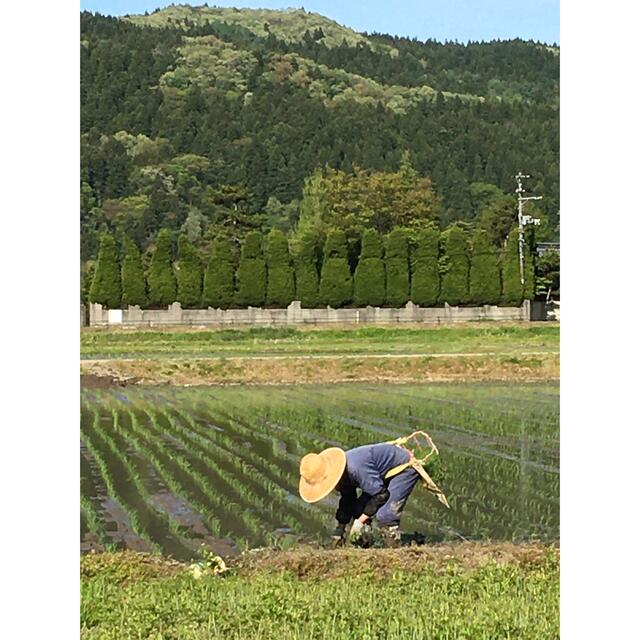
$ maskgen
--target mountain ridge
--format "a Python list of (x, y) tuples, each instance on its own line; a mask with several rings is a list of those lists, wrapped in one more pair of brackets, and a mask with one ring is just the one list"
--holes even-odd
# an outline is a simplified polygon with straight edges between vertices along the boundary
[(113, 18), (81, 12), (81, 118), (83, 259), (94, 258), (101, 230), (132, 229), (137, 243), (145, 250), (160, 227), (206, 235), (208, 228), (226, 218), (290, 230), (297, 225), (305, 181), (325, 166), (351, 175), (358, 168), (370, 172), (396, 172), (407, 157), (420, 180), (428, 177), (443, 205), (442, 224), (492, 219), (485, 209), (512, 211), (513, 177), (520, 169), (532, 175), (529, 190), (544, 197), (539, 210), (546, 216), (552, 239), (557, 239), (559, 199), (559, 53), (523, 40), (465, 45), (401, 38), (384, 34), (362, 35), (351, 30), (352, 45), (345, 40), (346, 28), (298, 9), (289, 12), (172, 7), (144, 16)]
[[(130, 15), (123, 17), (135, 24), (160, 27), (169, 25), (176, 26), (186, 21), (201, 25), (210, 22), (225, 22), (246, 28), (259, 37), (267, 37), (270, 33), (286, 41), (299, 41), (305, 30), (324, 29), (323, 42), (328, 46), (337, 46), (344, 39), (350, 45), (365, 43), (375, 47), (366, 37), (352, 29), (318, 13), (308, 12), (302, 8), (272, 9), (234, 8), (199, 6), (173, 4), (147, 15)], [(377, 45), (391, 53), (392, 48)]]

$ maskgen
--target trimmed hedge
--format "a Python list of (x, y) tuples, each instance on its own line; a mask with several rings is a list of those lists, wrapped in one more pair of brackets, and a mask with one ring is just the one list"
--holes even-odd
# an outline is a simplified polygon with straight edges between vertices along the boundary
[(441, 261), (444, 271), (441, 282), (440, 301), (453, 306), (469, 303), (469, 272), (470, 268), (469, 257), (469, 246), (466, 232), (461, 226), (454, 224), (441, 234), (442, 257)]
[(440, 232), (434, 224), (418, 231), (416, 242), (416, 246), (412, 254), (411, 265), (411, 299), (413, 303), (425, 307), (431, 307), (436, 305), (438, 301), (440, 290), (439, 265), (439, 246)]
[(295, 277), (296, 299), (300, 301), (302, 307), (309, 308), (318, 307), (319, 301), (318, 247), (316, 241), (316, 235), (310, 231), (301, 236), (297, 253), (294, 257), (295, 267)]
[(407, 233), (402, 229), (398, 228), (391, 231), (386, 238), (386, 302), (389, 306), (398, 307), (405, 305), (409, 301), (410, 289), (409, 254)]
[(324, 258), (321, 272), (319, 298), (321, 302), (334, 308), (344, 306), (351, 302), (353, 293), (353, 283), (347, 256), (347, 244), (345, 235), (342, 230), (333, 230), (328, 233), (324, 249)]
[(486, 304), (490, 305), (499, 304), (501, 297), (501, 277), (498, 251), (491, 241), (488, 233), (481, 229), (475, 232), (472, 241), (472, 247), (470, 273), (470, 294), (469, 299), (472, 304), (481, 305)]
[(151, 306), (158, 307), (170, 306), (177, 298), (177, 285), (172, 263), (172, 240), (170, 231), (167, 229), (161, 229), (156, 240), (156, 248), (153, 254), (147, 278), (149, 295), (149, 302)]
[(134, 306), (136, 305), (142, 308), (146, 307), (148, 303), (148, 299), (144, 274), (144, 270), (140, 252), (136, 244), (130, 238), (125, 238), (125, 246), (126, 254), (123, 261), (121, 270), (122, 288), (122, 307), (124, 308), (130, 305)]
[(111, 309), (131, 305), (165, 307), (178, 300), (184, 308), (208, 307), (226, 309), (233, 307), (264, 306), (283, 308), (298, 299), (305, 309), (327, 304), (337, 309), (348, 304), (402, 307), (409, 299), (423, 307), (432, 307), (439, 303), (484, 305), (488, 304), (521, 305), (523, 299), (534, 299), (535, 257), (532, 251), (533, 235), (529, 232), (524, 258), (525, 284), (520, 283), (517, 227), (511, 231), (502, 252), (494, 246), (486, 230), (476, 229), (470, 241), (464, 224), (457, 223), (440, 233), (435, 225), (429, 223), (412, 236), (411, 251), (407, 229), (395, 228), (383, 241), (377, 231), (368, 228), (362, 234), (359, 259), (352, 277), (349, 261), (349, 247), (344, 230), (332, 229), (326, 238), (320, 276), (318, 239), (314, 233), (307, 233), (297, 238), (295, 254), (291, 255), (287, 236), (281, 230), (272, 230), (266, 238), (266, 259), (263, 253), (261, 233), (254, 231), (248, 234), (241, 247), (241, 259), (237, 265), (237, 246), (227, 236), (215, 238), (205, 274), (197, 249), (184, 234), (178, 240), (178, 261), (172, 265), (172, 232), (163, 228), (158, 234), (147, 275), (147, 289), (143, 275), (143, 260), (136, 244), (128, 237), (123, 238), (125, 255), (120, 270), (116, 242), (110, 234), (102, 235), (99, 255), (93, 270), (86, 269), (82, 279), (82, 295)]
[(185, 235), (180, 235), (178, 242), (178, 255), (179, 259), (176, 266), (177, 286), (177, 299), (183, 308), (197, 308), (200, 304), (202, 296), (202, 266), (200, 258), (195, 248)]
[(386, 284), (385, 264), (383, 258), (383, 245), (378, 232), (373, 229), (366, 229), (363, 234), (359, 259), (354, 276), (354, 303), (358, 306), (380, 306), (385, 302)]
[(121, 276), (118, 255), (114, 238), (109, 234), (102, 234), (96, 266), (90, 289), (89, 298), (90, 302), (99, 303), (106, 307), (115, 308), (120, 308), (122, 294), (121, 287)]
[(232, 241), (225, 237), (219, 236), (213, 241), (212, 253), (204, 276), (202, 302), (203, 307), (226, 309), (231, 307), (234, 301), (235, 288), (235, 254)]
[(242, 307), (247, 306), (259, 307), (265, 304), (266, 294), (267, 272), (262, 249), (262, 237), (260, 233), (252, 230), (246, 237), (241, 250), (241, 256), (236, 276), (237, 288), (235, 298), (236, 304)]
[(289, 250), (287, 237), (281, 230), (273, 229), (267, 237), (266, 259), (267, 269), (267, 287), (266, 302), (267, 306), (280, 307), (287, 307), (293, 299), (295, 294), (294, 271)]
[(435, 225), (429, 225), (419, 231), (416, 240), (416, 245), (411, 256), (411, 301), (422, 307), (436, 307), (440, 294), (440, 273), (439, 269), (440, 249), (440, 233)]

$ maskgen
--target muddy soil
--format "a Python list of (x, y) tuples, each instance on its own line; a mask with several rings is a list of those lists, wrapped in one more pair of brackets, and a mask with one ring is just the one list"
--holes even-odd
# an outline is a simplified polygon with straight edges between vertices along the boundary
[(86, 373), (82, 372), (80, 378), (80, 382), (81, 388), (88, 388), (103, 389), (126, 386), (130, 384), (135, 384), (136, 380), (135, 378), (121, 378), (103, 374)]

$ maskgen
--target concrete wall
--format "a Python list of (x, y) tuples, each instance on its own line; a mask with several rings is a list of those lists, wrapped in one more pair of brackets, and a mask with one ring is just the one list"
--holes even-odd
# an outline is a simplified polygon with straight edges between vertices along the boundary
[(201, 326), (211, 325), (222, 326), (256, 325), (261, 326), (317, 324), (374, 324), (419, 323), (442, 324), (483, 320), (529, 321), (531, 317), (529, 301), (525, 301), (521, 307), (502, 307), (485, 305), (481, 307), (452, 307), (448, 305), (434, 308), (422, 308), (410, 302), (403, 308), (386, 308), (374, 307), (334, 309), (330, 307), (315, 309), (302, 309), (299, 301), (294, 301), (285, 309), (246, 308), (222, 310), (213, 308), (192, 310), (182, 309), (178, 302), (163, 310), (142, 310), (136, 306), (121, 310), (108, 310), (97, 304), (90, 304), (90, 326), (170, 326), (174, 325)]
[(82, 327), (87, 326), (88, 323), (87, 312), (86, 306), (82, 303), (80, 305), (80, 326)]

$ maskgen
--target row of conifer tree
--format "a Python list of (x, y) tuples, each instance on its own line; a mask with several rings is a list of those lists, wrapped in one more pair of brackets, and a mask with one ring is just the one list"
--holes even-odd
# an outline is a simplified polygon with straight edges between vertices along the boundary
[(362, 233), (359, 257), (353, 271), (349, 262), (347, 238), (342, 230), (329, 230), (321, 253), (313, 236), (301, 236), (292, 252), (287, 235), (274, 229), (265, 237), (258, 232), (250, 232), (241, 243), (239, 257), (232, 239), (221, 237), (214, 240), (208, 261), (203, 261), (194, 245), (183, 235), (178, 238), (177, 261), (173, 260), (172, 234), (164, 228), (157, 235), (156, 246), (146, 273), (140, 251), (130, 239), (124, 238), (124, 255), (121, 261), (115, 239), (109, 233), (102, 236), (98, 258), (91, 282), (88, 299), (111, 308), (125, 308), (129, 305), (151, 308), (165, 307), (178, 300), (184, 308), (286, 307), (294, 300), (300, 300), (303, 307), (310, 308), (327, 305), (336, 308), (347, 306), (403, 306), (410, 300), (419, 306), (500, 304), (517, 307), (525, 299), (533, 299), (534, 271), (532, 253), (525, 252), (525, 284), (521, 284), (517, 229), (513, 229), (501, 250), (494, 246), (483, 229), (471, 233), (455, 223), (443, 232), (430, 225), (409, 235), (404, 229), (395, 229), (384, 237), (369, 228)]

